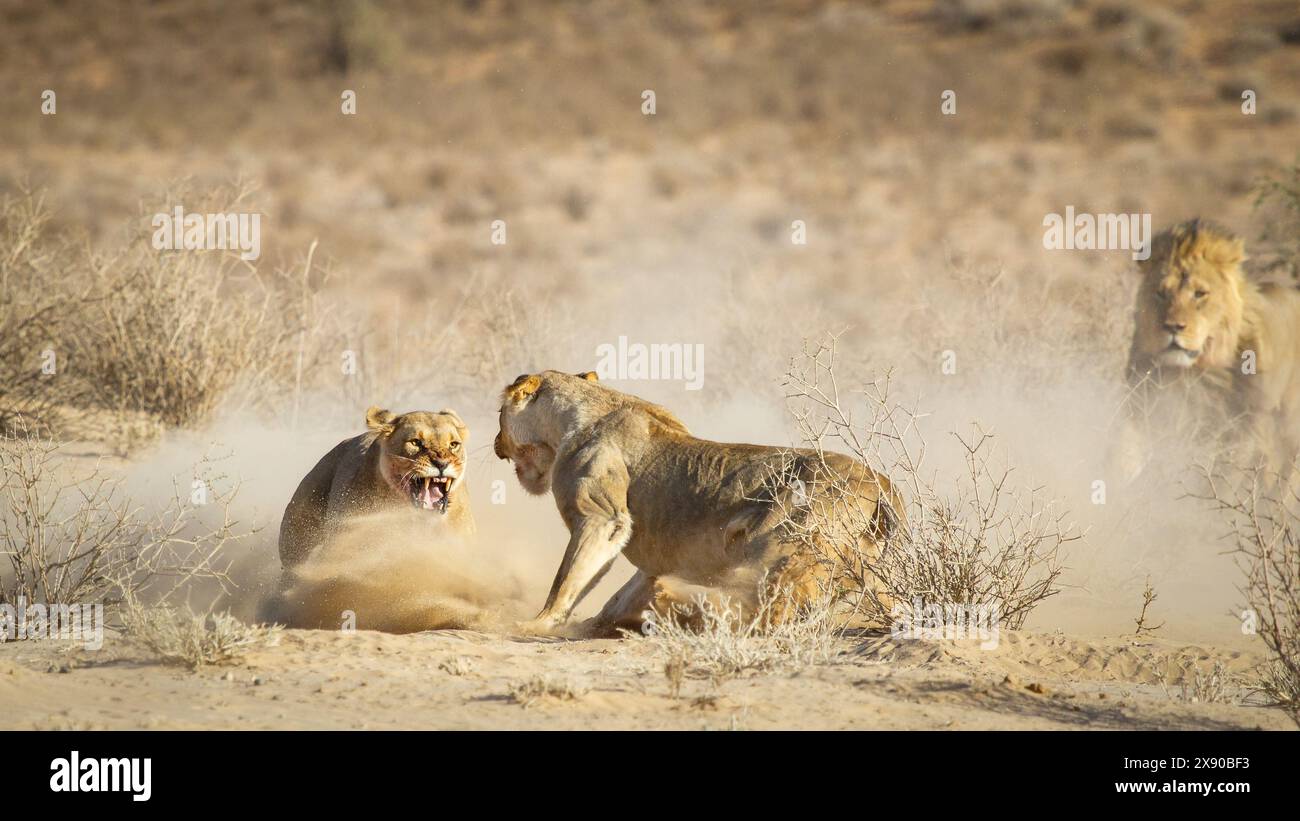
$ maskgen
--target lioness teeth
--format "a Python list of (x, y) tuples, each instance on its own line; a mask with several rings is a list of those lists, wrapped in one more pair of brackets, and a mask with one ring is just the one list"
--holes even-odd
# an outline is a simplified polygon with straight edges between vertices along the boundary
[(449, 493), (455, 480), (451, 477), (441, 476), (419, 476), (414, 478), (410, 488), (413, 501), (418, 507), (429, 510), (438, 509), (445, 513), (449, 502)]

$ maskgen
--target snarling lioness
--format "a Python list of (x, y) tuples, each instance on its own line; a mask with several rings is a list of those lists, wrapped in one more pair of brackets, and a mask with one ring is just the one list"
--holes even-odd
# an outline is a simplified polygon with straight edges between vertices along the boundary
[[(1300, 445), (1300, 294), (1292, 284), (1255, 283), (1241, 269), (1246, 258), (1243, 241), (1222, 228), (1200, 220), (1179, 224), (1156, 236), (1149, 259), (1144, 262), (1135, 315), (1135, 327), (1128, 364), (1128, 381), (1133, 388), (1169, 394), (1171, 388), (1195, 381), (1223, 419), (1245, 418), (1252, 440), (1275, 470), (1288, 473)], [(1143, 458), (1132, 418), (1120, 429), (1119, 468), (1130, 479), (1141, 470)], [(1167, 406), (1159, 413), (1167, 417), (1171, 412)]]
[[(549, 371), (519, 377), (503, 392), (495, 450), (499, 458), (512, 460), (519, 483), (532, 494), (551, 492), (571, 537), (543, 610), (524, 629), (549, 632), (567, 621), (575, 606), (622, 553), (638, 571), (587, 626), (589, 632), (608, 634), (618, 628), (637, 629), (648, 608), (665, 615), (667, 607), (690, 604), (681, 592), (691, 585), (723, 593), (729, 602), (751, 607), (762, 584), (773, 585), (792, 596), (794, 608), (818, 594), (828, 576), (823, 562), (801, 554), (783, 534), (781, 524), (792, 505), (817, 506), (829, 492), (829, 486), (848, 487), (868, 526), (856, 533), (863, 557), (876, 555), (884, 538), (898, 525), (902, 506), (887, 479), (848, 457), (745, 444), (725, 444), (694, 438), (679, 419), (662, 407), (599, 384), (594, 373), (578, 374)], [(774, 487), (773, 476), (785, 477)]]
[(418, 516), (430, 517), (430, 523), (445, 522), (462, 534), (473, 533), (474, 526), (464, 485), (467, 428), (455, 411), (445, 410), (436, 413), (420, 411), (398, 415), (374, 406), (366, 413), (367, 432), (343, 441), (326, 454), (300, 483), (285, 510), (280, 529), (279, 554), (286, 570), (302, 562), (317, 548), (328, 541), (348, 519), (405, 508)]

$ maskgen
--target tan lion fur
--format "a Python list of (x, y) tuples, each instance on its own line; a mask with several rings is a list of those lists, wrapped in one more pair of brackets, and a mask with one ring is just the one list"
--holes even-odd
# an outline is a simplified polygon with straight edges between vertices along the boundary
[(902, 507), (888, 480), (847, 456), (756, 445), (719, 443), (696, 438), (676, 416), (661, 406), (599, 384), (594, 375), (549, 371), (521, 376), (503, 391), (496, 455), (512, 461), (521, 484), (532, 494), (551, 492), (571, 537), (545, 606), (527, 629), (550, 631), (565, 623), (576, 605), (621, 553), (638, 569), (634, 576), (606, 605), (587, 628), (598, 633), (637, 628), (647, 608), (664, 614), (667, 607), (683, 603), (674, 586), (710, 589), (747, 608), (759, 599), (761, 582), (791, 592), (794, 607), (810, 602), (836, 574), (823, 560), (799, 554), (780, 531), (792, 490), (790, 484), (773, 486), (774, 475), (798, 479), (810, 506), (824, 503), (833, 482), (849, 489), (871, 531), (858, 534), (864, 558), (876, 555), (886, 534), (899, 523)]
[[(463, 535), (472, 534), (474, 526), (465, 485), (467, 428), (458, 415), (448, 409), (436, 413), (419, 411), (398, 415), (374, 406), (366, 414), (367, 432), (343, 441), (323, 457), (303, 479), (287, 505), (280, 528), (279, 551), (283, 567), (292, 568), (327, 541), (349, 520), (392, 511), (407, 511), (413, 515), (437, 517)], [(445, 463), (444, 473), (456, 477), (445, 512), (417, 510), (402, 485), (402, 477), (436, 472), (433, 462)]]
[[(1128, 365), (1129, 385), (1168, 394), (1174, 385), (1196, 380), (1224, 420), (1246, 418), (1249, 437), (1275, 470), (1289, 472), (1300, 442), (1300, 292), (1290, 283), (1254, 283), (1241, 268), (1246, 256), (1243, 241), (1224, 228), (1199, 220), (1173, 226), (1154, 238), (1150, 257), (1139, 266), (1142, 276), (1135, 312), (1135, 325)], [(1120, 431), (1121, 471), (1131, 479), (1141, 468), (1134, 426), (1131, 419)]]

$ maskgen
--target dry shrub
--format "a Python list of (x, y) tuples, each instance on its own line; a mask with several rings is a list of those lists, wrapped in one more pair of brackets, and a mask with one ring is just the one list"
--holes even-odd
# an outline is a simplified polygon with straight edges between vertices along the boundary
[(1238, 696), (1241, 686), (1237, 678), (1231, 675), (1221, 660), (1217, 660), (1207, 669), (1194, 664), (1186, 666), (1182, 669), (1177, 693), (1170, 689), (1168, 683), (1163, 684), (1167, 697), (1190, 703), (1209, 703), (1238, 704), (1242, 702)]
[[(326, 312), (310, 285), (311, 253), (299, 270), (263, 273), (231, 251), (160, 251), (153, 248), (143, 229), (138, 238), (113, 256), (88, 261), (89, 275), (102, 296), (67, 342), (73, 352), (75, 375), (85, 382), (94, 403), (113, 411), (146, 411), (175, 426), (198, 425), (209, 419), (221, 403), (264, 411), (282, 409), (285, 398), (302, 392), (302, 373), (318, 362), (327, 339)], [(203, 200), (171, 194), (167, 202), (186, 200), (189, 213), (235, 213), (248, 210), (248, 190), (218, 191)]]
[[(920, 411), (891, 398), (889, 376), (875, 379), (850, 396), (842, 392), (835, 374), (837, 338), (833, 336), (815, 345), (806, 344), (803, 353), (792, 362), (783, 382), (802, 444), (825, 469), (815, 471), (825, 479), (816, 505), (800, 504), (800, 494), (775, 494), (785, 513), (784, 534), (798, 551), (828, 565), (841, 601), (874, 622), (890, 623), (895, 617), (894, 604), (921, 599), (924, 603), (995, 607), (1003, 627), (1017, 630), (1035, 606), (1057, 593), (1065, 546), (1082, 535), (1041, 487), (1022, 487), (1012, 481), (1013, 472), (991, 447), (993, 437), (975, 425), (969, 435), (955, 434), (963, 468), (945, 485), (927, 465), (928, 446), (919, 426)], [(863, 534), (873, 533), (872, 512), (859, 505), (857, 491), (825, 465), (828, 451), (839, 450), (886, 475), (902, 499), (899, 523), (885, 538), (879, 557), (863, 554)], [(863, 408), (857, 417), (853, 399)], [(788, 477), (774, 477), (788, 487)]]
[(464, 676), (473, 672), (476, 666), (473, 658), (469, 656), (459, 655), (454, 655), (445, 659), (438, 664), (438, 669), (443, 671), (452, 676)]
[(21, 432), (0, 437), (0, 552), (7, 558), (7, 567), (0, 568), (0, 603), (17, 604), (20, 597), (28, 604), (118, 604), (127, 596), (147, 596), (151, 601), (164, 602), (186, 591), (192, 584), (200, 581), (226, 587), (229, 583), (226, 546), (243, 537), (229, 511), (237, 486), (221, 489), (224, 478), (213, 473), (207, 460), (196, 467), (195, 476), (207, 498), (201, 508), (192, 501), (198, 489), (174, 480), (172, 496), (148, 512), (125, 495), (121, 478), (105, 474), (98, 465), (80, 471), (58, 458), (59, 443), (34, 434)]
[[(17, 197), (6, 196), (0, 203), (0, 430), (9, 430), (20, 415), (29, 421), (47, 419), (52, 406), (78, 398), (80, 384), (63, 376), (68, 362), (68, 349), (60, 344), (75, 330), (95, 297), (89, 285), (68, 274), (70, 251), (69, 245), (50, 236), (47, 227), (49, 216), (42, 199), (26, 191)], [(54, 353), (55, 374), (45, 373), (45, 351)]]
[(1232, 553), (1245, 577), (1240, 589), (1248, 609), (1242, 616), (1247, 625), (1252, 625), (1269, 652), (1269, 663), (1255, 685), (1262, 695), (1285, 710), (1300, 725), (1300, 498), (1295, 481), (1289, 483), (1265, 467), (1212, 464), (1202, 470), (1209, 490), (1188, 495), (1207, 503), (1227, 520)]
[[(219, 188), (201, 195), (184, 186), (163, 196), (126, 227), (124, 240), (96, 253), (46, 229), (49, 215), (32, 195), (0, 201), (0, 411), (0, 425), (22, 413), (28, 426), (46, 425), (87, 437), (106, 428), (104, 421), (82, 424), (85, 412), (107, 412), (124, 429), (145, 417), (175, 427), (199, 427), (221, 410), (247, 410), (297, 425), (309, 395), (338, 395), (343, 406), (364, 407), (383, 397), (393, 405), (426, 395), (431, 384), (447, 395), (479, 395), (484, 384), (502, 384), (523, 369), (538, 369), (566, 355), (573, 333), (564, 329), (568, 317), (549, 293), (510, 289), (481, 276), (472, 276), (444, 299), (424, 303), (415, 310), (398, 303), (373, 322), (323, 290), (332, 276), (316, 263), (314, 242), (302, 260), (282, 269), (240, 259), (237, 251), (157, 250), (151, 244), (153, 211), (169, 212), (180, 202), (190, 214), (253, 212), (251, 188)], [(57, 375), (41, 373), (43, 351), (57, 354)]]
[[(283, 410), (304, 391), (304, 375), (319, 371), (316, 364), (341, 352), (331, 315), (317, 294), (310, 251), (302, 266), (267, 273), (240, 259), (236, 251), (166, 251), (153, 248), (149, 213), (129, 226), (126, 240), (109, 252), (94, 252), (44, 230), (48, 219), (39, 199), (29, 194), (0, 204), (0, 423), (21, 413), (29, 426), (49, 423), (51, 407), (64, 403), (105, 409), (125, 418), (144, 413), (176, 427), (206, 422), (221, 403), (267, 412)], [(167, 211), (183, 201), (188, 213), (236, 213), (250, 210), (248, 188), (218, 189), (203, 198), (182, 190), (164, 196), (158, 210)], [(56, 375), (41, 372), (46, 350), (57, 355)]]
[(529, 679), (511, 684), (507, 694), (509, 699), (523, 707), (528, 708), (546, 701), (577, 701), (587, 694), (587, 689), (576, 685), (566, 680), (539, 676), (535, 676)]
[(204, 615), (198, 615), (169, 605), (143, 606), (133, 595), (127, 595), (119, 609), (124, 634), (142, 644), (165, 662), (187, 666), (191, 669), (233, 661), (252, 647), (273, 645), (279, 640), (280, 628), (273, 626), (245, 624), (227, 612)]
[(676, 605), (672, 612), (664, 614), (649, 613), (641, 634), (624, 633), (629, 636), (640, 635), (662, 661), (672, 694), (677, 697), (685, 678), (703, 678), (716, 687), (724, 681), (746, 673), (795, 672), (814, 666), (830, 663), (837, 655), (841, 624), (836, 608), (829, 602), (818, 602), (805, 606), (801, 618), (775, 619), (771, 617), (789, 606), (789, 592), (764, 583), (759, 585), (760, 593), (757, 606), (750, 611), (724, 597), (715, 600), (700, 593), (694, 596), (689, 606)]

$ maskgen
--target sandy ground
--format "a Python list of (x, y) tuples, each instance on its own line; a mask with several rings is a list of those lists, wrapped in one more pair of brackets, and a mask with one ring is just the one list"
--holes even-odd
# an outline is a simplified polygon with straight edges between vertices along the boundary
[[(277, 646), (257, 649), (233, 665), (190, 671), (164, 665), (110, 633), (101, 653), (41, 641), (0, 647), (0, 727), (11, 729), (333, 729), (1295, 729), (1278, 710), (1238, 704), (1192, 702), (1183, 689), (1190, 664), (1206, 668), (1218, 659), (1229, 673), (1242, 673), (1262, 660), (1257, 654), (1146, 638), (1084, 638), (1029, 632), (1004, 634), (996, 650), (982, 650), (972, 642), (894, 641), (884, 637), (848, 641), (835, 663), (792, 673), (748, 675), (717, 683), (689, 678), (674, 697), (652, 646), (640, 640), (542, 640), (463, 631), (437, 631), (401, 636), (377, 632), (292, 631), (282, 633)], [(516, 698), (515, 689), (539, 678), (571, 695)]]

